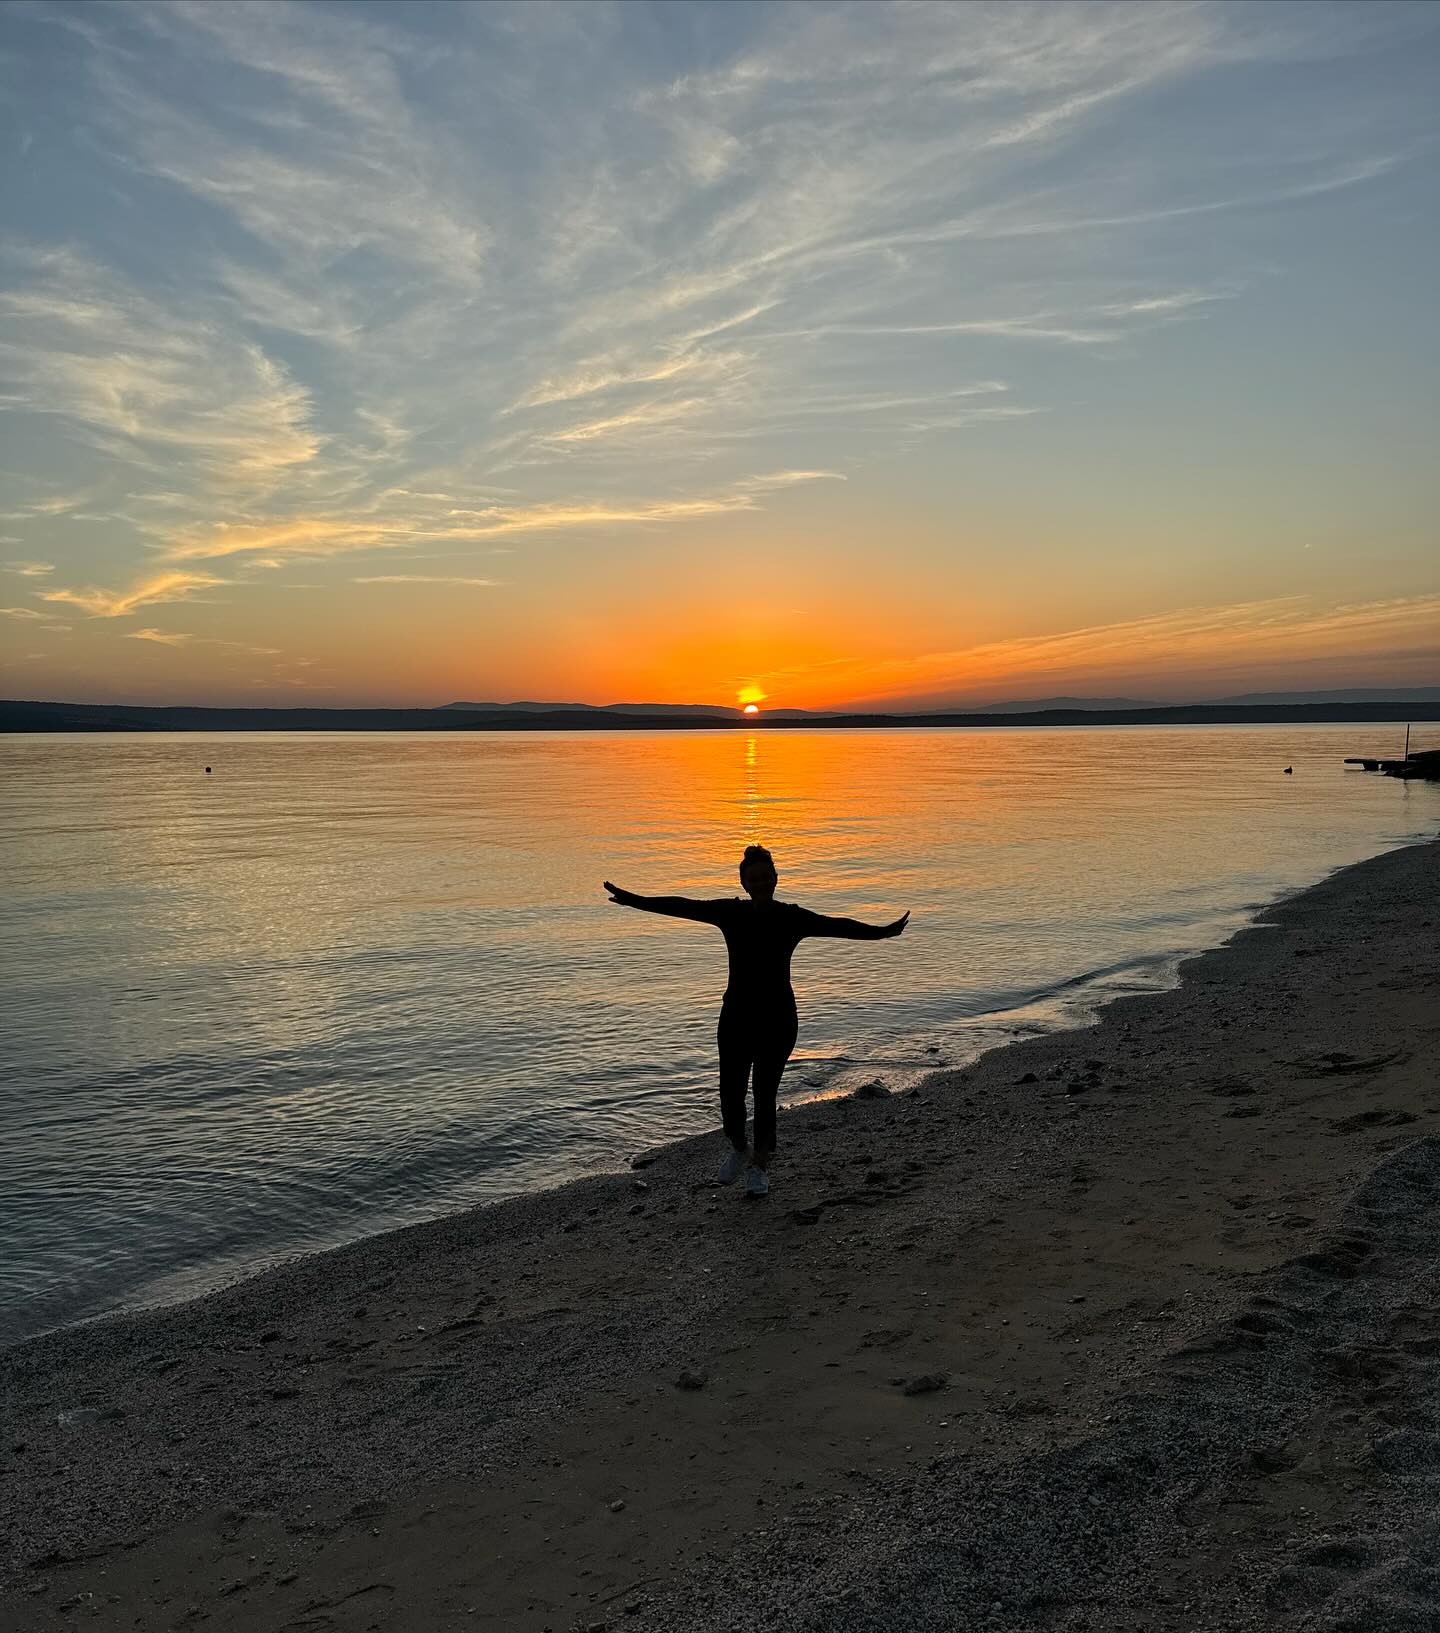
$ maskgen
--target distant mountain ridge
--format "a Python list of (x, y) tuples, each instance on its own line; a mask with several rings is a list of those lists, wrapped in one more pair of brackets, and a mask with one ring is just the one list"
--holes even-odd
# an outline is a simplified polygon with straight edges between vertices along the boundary
[(562, 702), (517, 701), (507, 703), (457, 701), (439, 707), (446, 711), (462, 711), (474, 713), (492, 713), (510, 711), (541, 712), (568, 711), (607, 711), (656, 715), (701, 713), (734, 716), (743, 712), (737, 708), (719, 705), (695, 704), (643, 704), (617, 703), (600, 705), (589, 703)]
[(1124, 709), (1046, 709), (999, 712), (934, 711), (909, 713), (859, 712), (826, 714), (773, 710), (749, 720), (738, 711), (700, 710), (648, 714), (593, 706), (580, 708), (499, 708), (494, 710), (151, 706), (0, 700), (0, 732), (435, 731), (561, 731), (866, 729), (965, 727), (991, 729), (1144, 726), (1347, 722), (1397, 724), (1440, 721), (1440, 702), (1383, 699), (1358, 702), (1251, 704), (1191, 704)]
[[(1188, 703), (1164, 702), (1118, 697), (1089, 697), (1064, 695), (986, 703), (957, 703), (912, 710), (906, 712), (987, 714), (1036, 713), (1051, 711), (1086, 711), (1097, 712), (1192, 708), (1214, 708), (1264, 706), (1306, 706), (1318, 704), (1411, 703), (1440, 703), (1440, 686), (1403, 688), (1358, 688), (1248, 694), (1201, 699)], [(867, 704), (856, 706), (866, 712), (889, 712), (888, 708)]]
[[(765, 707), (760, 711), (768, 718), (830, 718), (862, 714), (946, 715), (1035, 714), (1051, 712), (1125, 712), (1186, 708), (1216, 708), (1266, 706), (1302, 707), (1316, 704), (1411, 703), (1440, 703), (1440, 686), (1403, 688), (1356, 688), (1301, 692), (1255, 693), (1200, 700), (1182, 704), (1121, 697), (1091, 697), (1063, 695), (985, 703), (959, 703), (918, 708), (895, 705), (864, 704), (829, 710)], [(527, 701), (508, 702), (454, 702), (438, 707), (447, 712), (502, 714), (510, 712), (549, 713), (581, 711), (660, 716), (717, 716), (742, 719), (744, 711), (740, 707), (710, 704), (615, 703), (609, 704)]]
[[(682, 715), (716, 715), (728, 718), (742, 718), (745, 710), (736, 706), (696, 704), (620, 703), (599, 705), (588, 703), (552, 703), (533, 701), (517, 701), (508, 703), (484, 702), (453, 702), (439, 707), (445, 711), (461, 711), (473, 713), (502, 713), (508, 711), (551, 713), (558, 711), (584, 711), (638, 714), (653, 716)], [(766, 709), (765, 713), (771, 717), (781, 716), (785, 717), (809, 715), (818, 712), (798, 709)]]
[(1014, 700), (978, 705), (966, 705), (967, 712), (980, 713), (1031, 713), (1050, 710), (1091, 710), (1095, 711), (1149, 709), (1165, 706), (1153, 701), (1113, 697), (1091, 698), (1062, 695), (1038, 699)]
[(1354, 688), (1329, 691), (1253, 693), (1224, 698), (1215, 701), (1228, 705), (1265, 705), (1395, 702), (1440, 703), (1440, 685), (1408, 688)]

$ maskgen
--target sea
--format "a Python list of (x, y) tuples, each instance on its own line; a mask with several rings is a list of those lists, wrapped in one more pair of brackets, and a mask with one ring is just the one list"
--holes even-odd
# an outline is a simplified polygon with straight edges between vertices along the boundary
[(912, 915), (899, 939), (802, 942), (793, 966), (801, 1023), (781, 1100), (841, 1095), (876, 1077), (896, 1091), (1017, 1036), (1077, 1024), (1113, 995), (1165, 989), (1185, 956), (1221, 942), (1267, 904), (1349, 863), (1437, 832), (1440, 785), (1394, 781), (1344, 767), (1346, 754), (1399, 752), (1404, 725), (1184, 727), (10, 735), (0, 738), (0, 975), (0, 1343), (111, 1312), (190, 1297), (295, 1255), (606, 1169), (661, 1141), (717, 1129), (715, 1026), (726, 972), (719, 931), (611, 904), (602, 880), (644, 894), (739, 895), (737, 864), (747, 843), (770, 846), (779, 869), (778, 899), (877, 922)]

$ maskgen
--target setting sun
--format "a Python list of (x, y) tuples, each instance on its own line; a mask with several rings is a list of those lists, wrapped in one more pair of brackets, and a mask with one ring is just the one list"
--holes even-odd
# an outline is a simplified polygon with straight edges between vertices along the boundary
[(759, 714), (758, 704), (753, 703), (749, 703), (744, 706), (743, 713), (749, 715)]

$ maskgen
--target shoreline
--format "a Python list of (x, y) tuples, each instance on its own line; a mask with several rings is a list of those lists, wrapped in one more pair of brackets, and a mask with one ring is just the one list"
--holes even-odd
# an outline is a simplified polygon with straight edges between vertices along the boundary
[[(880, 1078), (896, 1093), (906, 1093), (942, 1073), (964, 1071), (988, 1053), (1031, 1039), (1083, 1031), (1094, 1025), (1105, 1007), (1125, 997), (1158, 995), (1178, 987), (1183, 964), (1223, 945), (1229, 937), (1254, 924), (1268, 909), (1356, 864), (1339, 863), (1310, 885), (1283, 889), (1269, 899), (1240, 906), (1225, 916), (1232, 922), (1220, 939), (1158, 955), (1140, 954), (1021, 995), (1013, 1006), (966, 1018), (961, 1036), (938, 1046), (920, 1042), (941, 1030), (933, 1025), (905, 1034), (899, 1054), (911, 1064), (893, 1065), (842, 1055), (821, 1062), (793, 1060), (788, 1077), (825, 1071), (824, 1082), (811, 1082), (780, 1101), (780, 1111), (847, 1100), (861, 1080)], [(625, 1172), (636, 1152), (593, 1157), (568, 1178), (541, 1182), (479, 1202), (450, 1207), (356, 1235), (342, 1235), (303, 1246), (279, 1247), (246, 1260), (158, 1272), (112, 1307), (73, 1316), (17, 1335), (0, 1337), (0, 1356), (18, 1345), (106, 1322), (177, 1309), (235, 1288), (256, 1277), (287, 1270), (298, 1263), (463, 1214), (554, 1191), (581, 1180)], [(711, 1137), (708, 1129), (695, 1134), (661, 1137), (640, 1149), (655, 1153)], [(1110, 989), (1105, 982), (1141, 970), (1163, 972), (1158, 978)], [(991, 1038), (963, 1049), (963, 1029), (971, 1027)], [(1425, 841), (1411, 838), (1388, 842), (1390, 851)], [(1048, 1018), (1024, 1020), (1037, 1011)], [(1086, 996), (1068, 999), (1064, 995), (1078, 992)]]
[(660, 709), (598, 707), (494, 708), (257, 708), (174, 705), (85, 704), (0, 699), (0, 735), (169, 732), (178, 733), (356, 731), (466, 732), (471, 731), (614, 731), (951, 728), (964, 729), (1127, 726), (1319, 724), (1394, 725), (1440, 722), (1440, 701), (1384, 698), (1348, 702), (1151, 704), (1115, 709), (1049, 706), (1000, 712), (956, 709), (893, 713), (877, 711), (793, 713), (781, 710), (749, 716), (730, 708)]
[[(3, 1578), (28, 1628), (62, 1627), (70, 1598), (105, 1626), (187, 1627), (192, 1604), (210, 1627), (286, 1626), (308, 1605), (324, 1626), (570, 1628), (575, 1625), (725, 1626), (726, 1606), (703, 1600), (705, 1576), (783, 1551), (803, 1531), (812, 1605), (836, 1593), (866, 1628), (853, 1570), (904, 1551), (885, 1520), (901, 1490), (944, 1513), (943, 1481), (986, 1460), (1012, 1470), (1091, 1440), (1131, 1387), (1227, 1321), (1277, 1265), (1323, 1239), (1382, 1159), (1440, 1133), (1440, 1099), (1433, 1089), (1434, 885), (1440, 842), (1383, 851), (1267, 908), (1222, 946), (1183, 962), (1178, 987), (1111, 1000), (1088, 1027), (1020, 1039), (887, 1100), (808, 1100), (783, 1109), (776, 1195), (755, 1207), (709, 1185), (715, 1138), (698, 1135), (648, 1151), (635, 1172), (598, 1175), (292, 1260), (195, 1300), (68, 1326), (0, 1351), (13, 1428), (4, 1461), (15, 1508)], [(752, 1584), (783, 1625), (805, 1626), (790, 1574)], [(1000, 1592), (997, 1627), (1030, 1625)], [(865, 1515), (864, 1545), (845, 1539), (850, 1511)]]
[[(802, 1073), (812, 1075), (787, 1097), (783, 1082), (780, 1111), (846, 1099), (860, 1081), (881, 1077), (904, 1093), (942, 1070), (963, 1070), (982, 1055), (1020, 1039), (1085, 1029), (1105, 1005), (1131, 993), (1169, 991), (1178, 981), (1178, 966), (1196, 953), (1176, 949), (1159, 957), (1143, 955), (1069, 978), (1027, 994), (1016, 1005), (967, 1018), (966, 1024), (996, 1035), (995, 1041), (978, 1043), (963, 1059), (951, 1059), (955, 1044), (932, 1046), (920, 1042), (940, 1030), (933, 1026), (904, 1034), (898, 1054), (910, 1064), (895, 1065), (842, 1054), (822, 1060), (793, 1059), (786, 1076), (800, 1082)], [(175, 1309), (232, 1289), (253, 1278), (377, 1238), (429, 1225), (444, 1219), (560, 1189), (579, 1180), (626, 1172), (637, 1150), (632, 1142), (627, 1151), (591, 1158), (567, 1178), (540, 1182), (479, 1202), (456, 1205), (353, 1235), (341, 1235), (306, 1246), (277, 1247), (240, 1262), (223, 1262), (159, 1271), (113, 1306), (73, 1316), (12, 1336), (0, 1334), (0, 1356), (15, 1346), (99, 1323)], [(1163, 982), (1106, 992), (1103, 980), (1143, 969), (1164, 969)], [(687, 1135), (658, 1136), (639, 1149), (651, 1153), (708, 1137), (719, 1128), (717, 1100), (714, 1128)], [(1271, 904), (1262, 902), (1237, 911), (1247, 923)], [(1035, 1011), (1051, 1011), (1052, 1019), (1026, 1021), (1020, 1018)], [(1066, 1002), (1064, 994), (1090, 988), (1086, 998)], [(810, 1080), (817, 1071), (825, 1073), (824, 1082)]]

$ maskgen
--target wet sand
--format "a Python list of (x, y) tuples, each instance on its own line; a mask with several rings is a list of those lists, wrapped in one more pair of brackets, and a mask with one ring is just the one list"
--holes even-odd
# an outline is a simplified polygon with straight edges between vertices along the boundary
[(1440, 1323), (1432, 1245), (1440, 1228), (1440, 843), (1363, 862), (1281, 905), (1224, 947), (1187, 963), (1178, 990), (1114, 1002), (1092, 1028), (1014, 1044), (904, 1096), (811, 1104), (782, 1113), (774, 1193), (758, 1204), (710, 1183), (720, 1136), (658, 1148), (637, 1167), (298, 1260), (200, 1301), (51, 1334), (3, 1352), (4, 1619), (19, 1628), (396, 1629), (815, 1628), (1159, 1629), (1440, 1626), (1440, 1531), (1426, 1516), (1440, 1479)]

